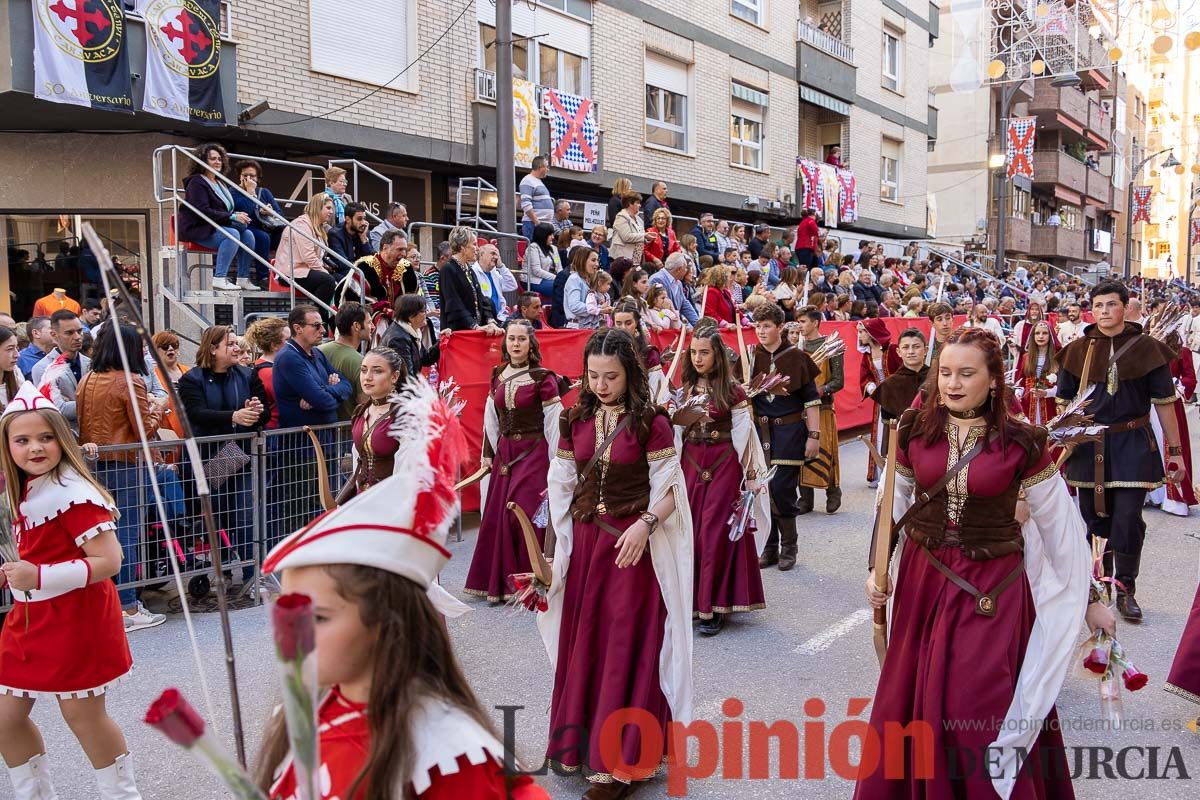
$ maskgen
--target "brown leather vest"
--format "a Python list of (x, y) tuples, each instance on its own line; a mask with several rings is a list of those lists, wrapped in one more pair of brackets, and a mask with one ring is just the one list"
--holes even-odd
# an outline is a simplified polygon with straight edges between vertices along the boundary
[(536, 438), (542, 438), (544, 434), (544, 420), (543, 407), (540, 402), (523, 407), (509, 409), (502, 404), (496, 406), (499, 423), (500, 436), (518, 440)]
[[(950, 498), (946, 491), (932, 499), (916, 512), (907, 525), (909, 536), (931, 550), (946, 545), (960, 547), (968, 558), (978, 561), (988, 560), (1023, 551), (1023, 536), (1014, 515), (1020, 487), (1020, 476), (1000, 495), (992, 497), (978, 497), (968, 494), (961, 509), (957, 528), (948, 529), (947, 505)], [(917, 492), (918, 497), (923, 488), (918, 485)]]

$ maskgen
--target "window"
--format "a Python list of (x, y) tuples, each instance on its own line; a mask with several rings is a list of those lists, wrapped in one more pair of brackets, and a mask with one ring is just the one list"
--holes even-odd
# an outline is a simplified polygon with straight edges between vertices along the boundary
[(538, 49), (539, 67), (539, 81), (540, 85), (579, 95), (586, 95), (586, 76), (588, 59), (547, 45), (540, 45)]
[(734, 81), (732, 85), (731, 96), (730, 161), (733, 165), (759, 170), (763, 168), (763, 150), (765, 115), (768, 99), (768, 94)]
[(896, 92), (900, 92), (902, 76), (901, 72), (902, 66), (902, 50), (900, 38), (887, 30), (882, 32), (882, 86)]
[(538, 4), (557, 9), (562, 10), (572, 15), (588, 21), (592, 21), (592, 5), (591, 0), (538, 0)]
[(1064, 205), (1059, 207), (1059, 215), (1062, 222), (1062, 227), (1071, 230), (1081, 230), (1080, 223), (1081, 217), (1081, 213), (1079, 209), (1071, 206)]
[(1009, 199), (1009, 216), (1028, 220), (1030, 216), (1031, 195), (1026, 191), (1014, 186)]
[(763, 6), (767, 0), (731, 0), (731, 14), (737, 17), (756, 25), (763, 25)]
[[(387, 84), (389, 88), (413, 92), (419, 91), (420, 66), (409, 69), (400, 77), (396, 78), (415, 58), (417, 53), (416, 0), (364, 0), (348, 5), (342, 0), (310, 0), (310, 67), (314, 71), (378, 86)], [(348, 46), (347, 33), (350, 29), (355, 32), (353, 46)]]
[(901, 152), (902, 142), (884, 137), (881, 148), (881, 166), (880, 170), (881, 186), (881, 199), (893, 202), (900, 202)]
[(648, 144), (686, 152), (689, 147), (687, 94), (688, 88), (688, 65), (652, 52), (647, 52), (645, 62), (645, 104), (645, 140)]
[[(493, 26), (480, 24), (480, 49), (482, 56), (482, 68), (494, 73), (496, 69), (496, 32)], [(513, 49), (513, 78), (529, 80), (529, 40), (517, 40), (514, 36)]]

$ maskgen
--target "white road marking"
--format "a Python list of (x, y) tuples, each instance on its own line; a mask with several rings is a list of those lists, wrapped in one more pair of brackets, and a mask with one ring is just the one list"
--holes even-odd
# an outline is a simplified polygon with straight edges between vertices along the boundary
[(814, 636), (795, 648), (794, 653), (804, 655), (814, 655), (827, 649), (837, 640), (873, 617), (873, 610), (866, 608), (856, 611), (825, 630)]

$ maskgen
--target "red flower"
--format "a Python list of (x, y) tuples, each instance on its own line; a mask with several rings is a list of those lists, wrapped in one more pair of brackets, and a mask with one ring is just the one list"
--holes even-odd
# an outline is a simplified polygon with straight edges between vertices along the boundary
[(170, 688), (163, 691), (159, 698), (152, 703), (145, 717), (145, 722), (157, 728), (173, 742), (186, 748), (191, 748), (205, 732), (205, 722), (177, 689)]
[(1085, 658), (1083, 664), (1086, 669), (1098, 674), (1103, 674), (1107, 669), (1109, 661), (1109, 649), (1101, 644), (1096, 644), (1089, 652)]
[(1122, 673), (1122, 677), (1126, 688), (1130, 691), (1136, 691), (1144, 687), (1148, 682), (1148, 676), (1141, 672), (1133, 664), (1127, 664)]
[(281, 659), (287, 661), (302, 660), (315, 649), (315, 633), (312, 600), (307, 595), (291, 593), (279, 596), (272, 608), (272, 620), (275, 643)]

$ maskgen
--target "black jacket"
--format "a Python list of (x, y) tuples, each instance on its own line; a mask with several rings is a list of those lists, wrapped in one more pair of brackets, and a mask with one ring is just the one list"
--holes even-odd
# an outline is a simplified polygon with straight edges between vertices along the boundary
[[(200, 437), (237, 434), (261, 430), (270, 417), (268, 402), (265, 392), (255, 395), (251, 393), (251, 371), (247, 368), (236, 364), (223, 374), (214, 373), (210, 370), (196, 367), (190, 370), (179, 379), (177, 387), (186, 415), (195, 435)], [(254, 426), (246, 427), (234, 424), (232, 418), (234, 411), (244, 407), (250, 396), (257, 396), (263, 405), (263, 412)]]
[(468, 267), (464, 267), (452, 256), (440, 271), (439, 292), (440, 290), (441, 327), (453, 331), (470, 330), (495, 320), (495, 311), (490, 301), (484, 297), (473, 271)]
[[(195, 174), (184, 179), (185, 201), (206, 217), (219, 225), (231, 226), (234, 210), (227, 207), (203, 175)], [(198, 241), (206, 239), (215, 229), (187, 205), (181, 205), (176, 223), (178, 239), (182, 241)], [(232, 195), (233, 190), (226, 186)]]
[(879, 285), (873, 283), (869, 286), (865, 285), (857, 280), (853, 285), (854, 299), (869, 303), (873, 302), (877, 304), (882, 304), (883, 298), (883, 290)]
[(556, 275), (553, 285), (553, 292), (552, 303), (549, 318), (549, 325), (553, 328), (565, 328), (567, 324), (564, 305), (565, 285), (572, 271), (568, 269), (563, 269)]
[[(344, 226), (336, 226), (328, 232), (328, 245), (331, 250), (339, 255), (351, 264), (355, 263), (359, 258), (370, 255), (375, 252), (368, 240), (364, 241), (349, 233)], [(326, 255), (324, 261), (340, 278), (349, 272), (346, 266), (330, 255)]]
[(615, 220), (616, 215), (621, 211), (622, 207), (621, 197), (613, 194), (609, 199), (607, 208), (606, 223), (606, 227), (611, 230)]
[(393, 322), (385, 332), (383, 340), (384, 346), (389, 347), (398, 353), (406, 366), (410, 377), (420, 374), (421, 368), (436, 365), (440, 358), (440, 346), (436, 343), (432, 348), (424, 349), (419, 339), (415, 338), (397, 322)]

